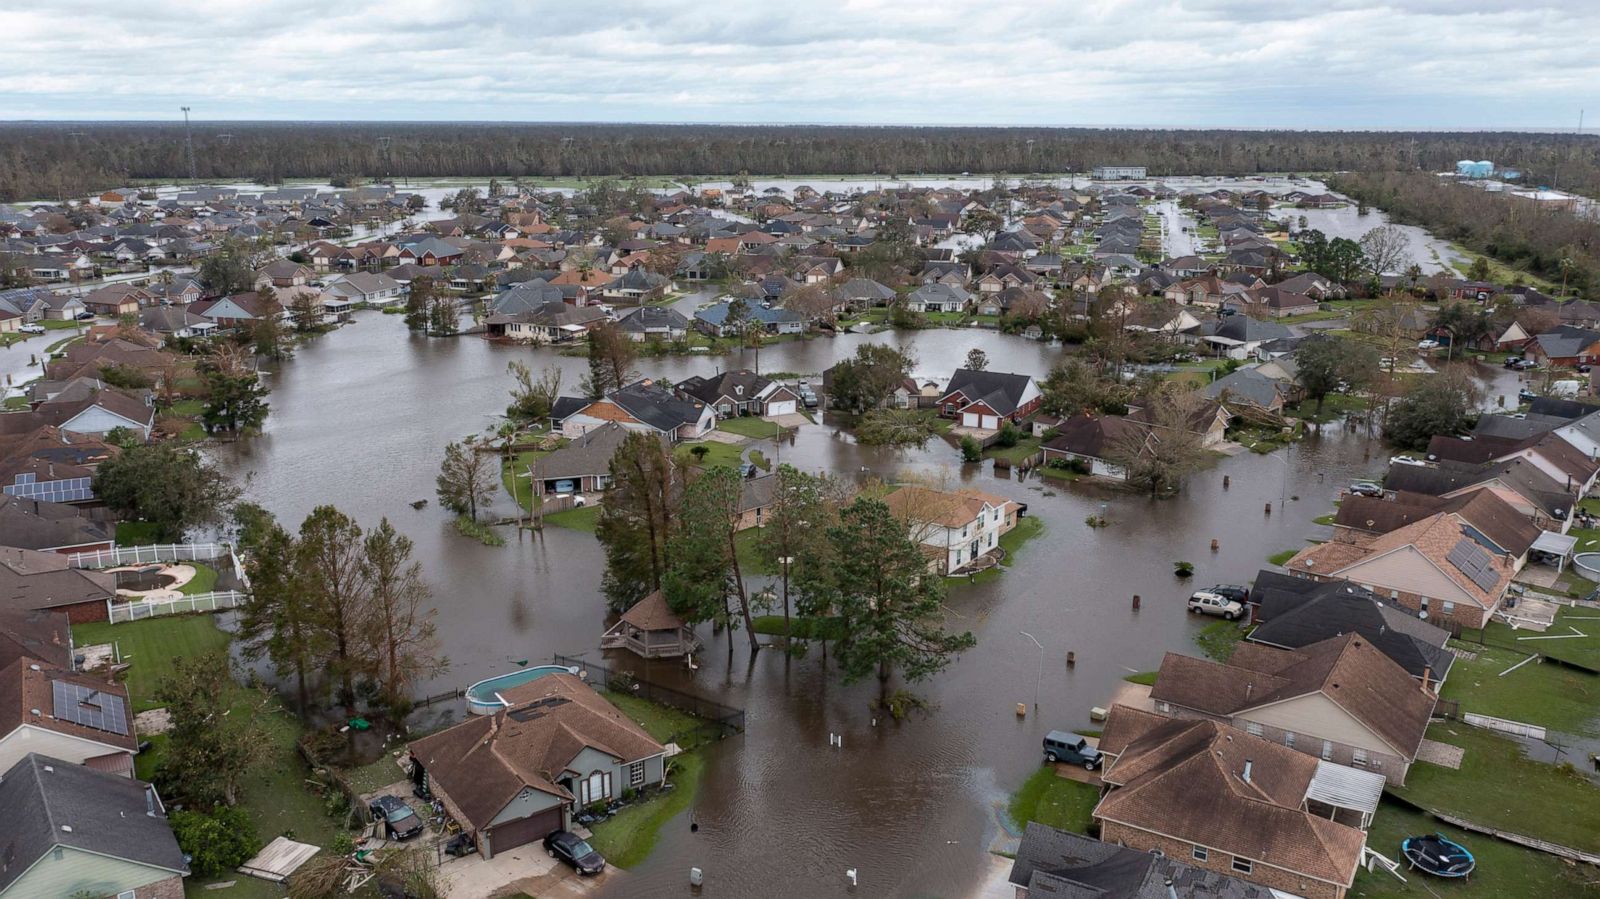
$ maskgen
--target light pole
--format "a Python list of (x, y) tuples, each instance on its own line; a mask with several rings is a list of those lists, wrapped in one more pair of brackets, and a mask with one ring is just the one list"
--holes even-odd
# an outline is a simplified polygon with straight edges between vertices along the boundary
[(1038, 639), (1026, 631), (1019, 631), (1020, 635), (1025, 637), (1034, 643), (1038, 650), (1038, 661), (1036, 673), (1036, 678), (1034, 708), (1037, 712), (1039, 705), (1039, 700), (1040, 686), (1042, 679), (1042, 670), (1044, 658), (1044, 648)]

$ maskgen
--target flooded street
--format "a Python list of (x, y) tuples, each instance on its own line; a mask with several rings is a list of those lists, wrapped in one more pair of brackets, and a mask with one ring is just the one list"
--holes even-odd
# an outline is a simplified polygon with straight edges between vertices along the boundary
[[(851, 478), (866, 472), (889, 479), (906, 472), (966, 483), (1025, 502), (1047, 527), (999, 580), (951, 588), (948, 603), (954, 622), (975, 632), (979, 645), (919, 691), (933, 704), (928, 715), (874, 725), (868, 707), (877, 683), (844, 688), (816, 652), (801, 660), (766, 651), (750, 666), (741, 634), (731, 660), (721, 639), (711, 640), (695, 674), (665, 663), (649, 675), (748, 710), (748, 731), (713, 747), (695, 811), (697, 834), (683, 817), (668, 824), (650, 861), (611, 883), (607, 896), (683, 895), (690, 865), (705, 867), (705, 896), (845, 896), (847, 867), (860, 869), (859, 896), (964, 896), (973, 886), (995, 830), (993, 811), (1037, 764), (1044, 731), (1089, 727), (1089, 707), (1105, 704), (1125, 674), (1155, 668), (1166, 650), (1190, 651), (1199, 622), (1186, 615), (1180, 601), (1195, 585), (1249, 580), (1269, 555), (1328, 532), (1312, 522), (1344, 482), (1380, 472), (1388, 456), (1379, 445), (1332, 427), (1282, 453), (1231, 457), (1194, 477), (1182, 497), (1160, 503), (1096, 484), (1054, 487), (997, 476), (986, 466), (961, 466), (957, 450), (940, 441), (907, 451), (860, 447), (825, 425), (813, 425), (782, 449), (782, 461)], [(332, 503), (370, 527), (385, 515), (411, 538), (436, 595), (443, 648), (455, 668), (424, 691), (463, 684), (559, 653), (595, 658), (604, 620), (601, 550), (592, 535), (558, 528), (493, 549), (459, 536), (434, 498), (434, 478), (445, 442), (491, 428), (507, 400), (509, 360), (561, 364), (571, 391), (587, 364), (550, 350), (491, 345), (478, 339), (430, 340), (409, 335), (398, 317), (361, 312), (354, 323), (308, 343), (272, 377), (272, 415), (259, 439), (216, 449), (218, 459), (291, 528), (317, 504)], [(987, 331), (926, 330), (785, 343), (760, 352), (764, 371), (819, 372), (866, 340), (906, 346), (919, 358), (919, 373), (943, 380), (970, 347), (984, 347), (997, 369), (1044, 374), (1062, 350)], [(733, 356), (641, 359), (645, 374), (675, 379), (741, 365)], [(1019, 721), (1013, 707), (1032, 698), (1038, 650), (1018, 632), (1034, 633), (1046, 647), (1040, 712)], [(1104, 504), (1112, 525), (1097, 531), (1083, 521)], [(1171, 573), (1179, 558), (1197, 565), (1188, 586)], [(642, 673), (644, 662), (623, 654), (613, 664)], [(844, 734), (843, 749), (828, 748), (829, 732)]]

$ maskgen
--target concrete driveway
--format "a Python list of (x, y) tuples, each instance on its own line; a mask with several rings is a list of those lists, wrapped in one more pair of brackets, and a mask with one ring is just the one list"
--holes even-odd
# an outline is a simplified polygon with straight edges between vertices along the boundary
[(453, 899), (482, 899), (486, 897), (507, 897), (521, 893), (545, 899), (592, 896), (614, 878), (626, 875), (611, 869), (596, 877), (581, 877), (573, 870), (550, 857), (538, 841), (496, 855), (489, 861), (476, 854), (460, 859), (449, 860), (440, 869), (444, 895)]

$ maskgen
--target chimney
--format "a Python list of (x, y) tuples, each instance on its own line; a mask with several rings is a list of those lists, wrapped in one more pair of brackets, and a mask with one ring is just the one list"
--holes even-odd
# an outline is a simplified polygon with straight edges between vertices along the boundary
[(1425, 692), (1431, 692), (1431, 666), (1425, 666), (1423, 674), (1423, 688)]
[(1252, 783), (1253, 760), (1249, 759), (1246, 759), (1244, 765), (1242, 779), (1247, 783)]

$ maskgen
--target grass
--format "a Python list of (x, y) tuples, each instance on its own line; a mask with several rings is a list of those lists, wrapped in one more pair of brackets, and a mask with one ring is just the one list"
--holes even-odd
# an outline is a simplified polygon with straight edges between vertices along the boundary
[(1020, 830), (1030, 821), (1076, 833), (1087, 833), (1092, 820), (1092, 811), (1098, 800), (1098, 787), (1059, 776), (1054, 767), (1046, 765), (1035, 771), (1011, 797), (1007, 809), (1010, 817)]
[(638, 724), (657, 741), (664, 743), (676, 735), (695, 728), (705, 723), (702, 719), (682, 711), (625, 693), (607, 690), (604, 695), (613, 705)]
[(633, 805), (593, 827), (590, 842), (612, 865), (625, 869), (634, 867), (646, 860), (658, 842), (661, 828), (692, 805), (704, 770), (704, 761), (697, 753), (687, 751), (670, 760), (669, 778), (675, 788), (647, 801)]
[(545, 515), (544, 520), (546, 524), (589, 533), (596, 533), (600, 508), (597, 504), (570, 509)]
[(1466, 749), (1459, 771), (1427, 763), (1413, 764), (1403, 788), (1389, 788), (1405, 799), (1432, 810), (1456, 814), (1474, 823), (1538, 838), (1589, 852), (1600, 851), (1600, 788), (1569, 767), (1551, 765), (1527, 759), (1518, 743), (1493, 733), (1457, 723), (1431, 726), (1427, 737)]
[(531, 509), (532, 492), (525, 478), (518, 479), (517, 475), (524, 475), (528, 472), (530, 464), (553, 451), (528, 450), (512, 454), (510, 457), (502, 457), (501, 472), (502, 484), (507, 494), (513, 496), (520, 507), (526, 512)]
[(217, 570), (207, 565), (197, 562), (189, 563), (195, 570), (195, 576), (180, 588), (180, 592), (186, 595), (192, 595), (210, 592), (214, 591), (219, 574)]
[(27, 395), (20, 395), (12, 397), (6, 397), (0, 407), (5, 411), (21, 411), (29, 408), (29, 401)]
[(1227, 663), (1241, 641), (1247, 632), (1235, 622), (1224, 620), (1216, 620), (1206, 625), (1195, 636), (1195, 642), (1205, 656), (1215, 661)]
[[(738, 468), (742, 460), (742, 447), (714, 441), (681, 444), (676, 454), (702, 467), (713, 467), (721, 465)], [(700, 459), (694, 452), (695, 447), (705, 447), (707, 451)]]
[(735, 533), (735, 551), (743, 574), (747, 577), (751, 575), (775, 575), (781, 573), (774, 565), (768, 563), (760, 546), (761, 529), (752, 527)]
[(1286, 407), (1284, 411), (1285, 416), (1311, 422), (1325, 423), (1338, 419), (1351, 412), (1365, 411), (1370, 403), (1366, 397), (1337, 393), (1329, 393), (1324, 399), (1322, 411), (1318, 414), (1316, 400), (1307, 399), (1292, 407)]
[(1600, 735), (1600, 676), (1591, 675), (1556, 665), (1530, 662), (1505, 675), (1500, 674), (1528, 657), (1530, 653), (1457, 641), (1454, 646), (1476, 653), (1475, 659), (1458, 658), (1452, 665), (1441, 694), (1443, 699), (1459, 701), (1462, 711), (1536, 724), (1565, 733)]
[(1331, 513), (1313, 519), (1313, 523), (1326, 526), (1332, 526), (1335, 522), (1337, 514)]
[(1127, 675), (1123, 678), (1126, 682), (1146, 686), (1153, 686), (1158, 676), (1159, 671), (1148, 671)]
[(1349, 896), (1364, 899), (1517, 899), (1534, 895), (1545, 899), (1574, 899), (1596, 895), (1586, 886), (1589, 869), (1573, 866), (1557, 858), (1446, 825), (1389, 799), (1381, 804), (1368, 835), (1368, 846), (1387, 858), (1405, 865), (1400, 849), (1401, 842), (1409, 836), (1438, 832), (1468, 848), (1479, 862), (1477, 868), (1466, 882), (1446, 881), (1402, 870), (1408, 882), (1401, 882), (1380, 867), (1371, 872), (1359, 868)]
[(82, 335), (74, 335), (54, 342), (47, 346), (44, 352), (46, 356), (56, 353), (68, 345), (76, 341), (83, 339)]
[(717, 421), (717, 429), (755, 439), (763, 439), (777, 436), (782, 430), (778, 424), (763, 418), (752, 416), (741, 416)]
[(1288, 549), (1270, 555), (1267, 559), (1268, 563), (1275, 566), (1282, 566), (1300, 551), (1296, 549)]
[(1007, 448), (996, 445), (984, 451), (984, 458), (1001, 459), (1012, 465), (1017, 465), (1037, 455), (1042, 444), (1042, 438), (1030, 437), (1021, 438), (1014, 446)]
[(477, 540), (484, 545), (494, 547), (505, 545), (505, 539), (489, 525), (465, 515), (458, 515), (454, 522), (456, 529), (460, 534)]
[(838, 640), (842, 635), (839, 619), (832, 618), (821, 619), (798, 616), (791, 617), (789, 630), (785, 629), (783, 615), (764, 615), (754, 617), (753, 621), (755, 633), (773, 636), (782, 636), (791, 635), (799, 639), (815, 639)]
[(136, 712), (158, 707), (153, 695), (161, 679), (170, 674), (177, 659), (227, 649), (231, 636), (217, 627), (211, 614), (167, 616), (126, 623), (94, 622), (72, 626), (75, 646), (115, 643), (130, 666), (124, 678)]
[(139, 521), (125, 521), (116, 523), (115, 540), (119, 546), (150, 545), (158, 542), (157, 538), (159, 534), (158, 528), (154, 523)]
[[(1564, 607), (1558, 610), (1553, 625), (1542, 634), (1524, 630), (1515, 630), (1500, 621), (1491, 622), (1483, 634), (1484, 641), (1502, 646), (1516, 648), (1600, 670), (1600, 619), (1600, 614), (1593, 609)], [(1574, 630), (1587, 635), (1583, 637), (1573, 636), (1556, 639), (1522, 639), (1566, 634), (1571, 635)]]

